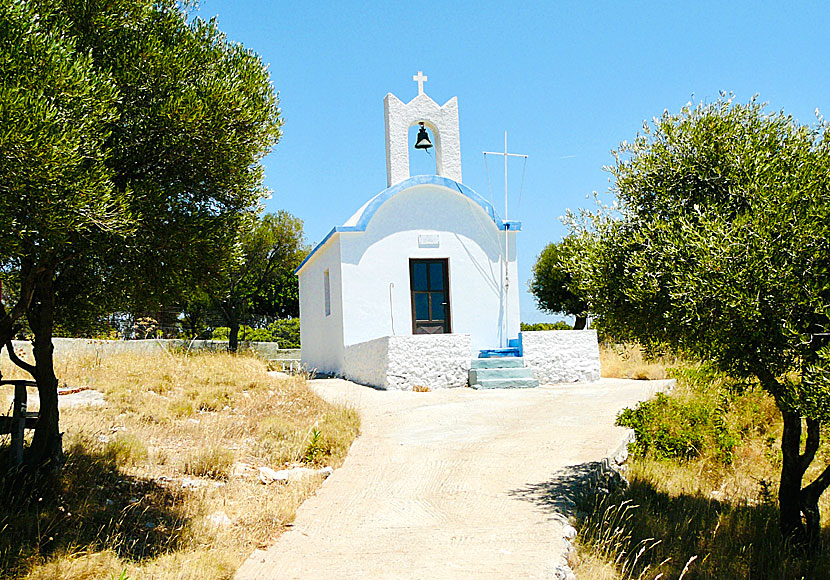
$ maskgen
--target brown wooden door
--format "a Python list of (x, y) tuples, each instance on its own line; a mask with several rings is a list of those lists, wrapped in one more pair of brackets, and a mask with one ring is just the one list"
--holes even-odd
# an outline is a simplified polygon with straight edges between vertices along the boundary
[(448, 259), (410, 259), (410, 281), (412, 308), (413, 334), (438, 334), (451, 332), (450, 316), (448, 272)]

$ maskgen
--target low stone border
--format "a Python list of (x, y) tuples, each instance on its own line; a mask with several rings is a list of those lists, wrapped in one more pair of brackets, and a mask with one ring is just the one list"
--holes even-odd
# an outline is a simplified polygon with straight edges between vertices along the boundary
[[(624, 464), (629, 456), (629, 444), (636, 440), (634, 429), (628, 429), (619, 444), (608, 456), (597, 462), (591, 462), (577, 466), (581, 468), (578, 478), (573, 484), (575, 491), (582, 493), (597, 491), (604, 493), (610, 493), (616, 486), (627, 486), (628, 482), (624, 475)], [(576, 577), (568, 562), (568, 557), (576, 551), (573, 542), (577, 535), (577, 530), (567, 521), (569, 513), (561, 513), (557, 514), (563, 521), (563, 556), (561, 560), (554, 568), (553, 577), (557, 580), (576, 580)], [(677, 383), (672, 379), (666, 386), (663, 392), (670, 392)], [(576, 503), (572, 497), (566, 497), (566, 501), (572, 505)]]

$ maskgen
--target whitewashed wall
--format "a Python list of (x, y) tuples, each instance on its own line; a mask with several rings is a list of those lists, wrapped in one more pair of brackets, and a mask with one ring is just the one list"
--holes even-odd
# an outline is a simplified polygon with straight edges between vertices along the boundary
[(470, 355), (470, 336), (465, 334), (446, 334), (438, 335), (388, 336), (346, 347), (343, 375), (349, 380), (383, 389), (410, 390), (417, 385), (436, 389), (466, 386), (471, 362)]
[(564, 330), (560, 331), (522, 331), (522, 344), (525, 366), (530, 367), (535, 378), (542, 384), (581, 382), (592, 382), (600, 379), (600, 363), (596, 330)]
[[(468, 197), (448, 188), (432, 184), (425, 184), (406, 188), (379, 206), (364, 232), (344, 232), (340, 234), (342, 263), (343, 297), (343, 339), (346, 346), (389, 335), (412, 335), (409, 258), (447, 258), (449, 262), (451, 333), (471, 335), (471, 350), (468, 357), (485, 348), (496, 348), (503, 345), (502, 336), (507, 314), (507, 338), (517, 338), (519, 330), (519, 286), (516, 261), (516, 231), (508, 232), (510, 288), (507, 313), (504, 309), (502, 274), (505, 237), (482, 207)], [(437, 235), (438, 247), (420, 247), (419, 235)], [(307, 340), (303, 334), (304, 349)]]
[(346, 347), (344, 357), (344, 365), (342, 373), (344, 377), (358, 383), (384, 389), (388, 388), (388, 356), (390, 337), (386, 336)]
[[(300, 318), (301, 322), (301, 357), (304, 368), (324, 373), (339, 374), (343, 365), (344, 346), (343, 333), (343, 309), (342, 282), (340, 264), (340, 238), (336, 235), (326, 241), (303, 267), (299, 274)], [(324, 273), (329, 270), (331, 314), (325, 315), (324, 282)]]
[(457, 98), (453, 97), (441, 107), (426, 94), (420, 94), (408, 103), (404, 103), (390, 92), (384, 99), (386, 134), (387, 185), (391, 186), (401, 182), (410, 177), (409, 154), (410, 156), (409, 128), (421, 121), (434, 133), (435, 145), (436, 174), (462, 182), (458, 106)]

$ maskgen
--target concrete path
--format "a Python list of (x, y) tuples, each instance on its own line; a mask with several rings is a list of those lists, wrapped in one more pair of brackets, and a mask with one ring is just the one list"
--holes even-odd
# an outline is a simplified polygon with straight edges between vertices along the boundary
[(534, 389), (476, 391), (464, 388), (422, 393), (375, 390), (338, 379), (312, 381), (313, 390), (329, 401), (354, 406), (362, 416), (362, 435), (354, 442), (346, 461), (300, 509), (293, 525), (267, 550), (256, 550), (236, 574), (237, 580), (318, 579), (326, 580), (387, 579), (551, 579), (562, 556), (562, 518), (557, 516), (557, 495), (552, 484), (565, 467), (603, 459), (617, 451), (627, 431), (613, 425), (617, 412), (664, 389), (670, 381), (643, 381), (604, 379), (594, 384), (545, 386)]

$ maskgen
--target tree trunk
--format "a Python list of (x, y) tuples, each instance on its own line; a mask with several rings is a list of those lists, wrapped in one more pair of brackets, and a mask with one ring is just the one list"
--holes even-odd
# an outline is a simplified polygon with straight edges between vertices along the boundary
[(27, 314), (30, 326), (34, 334), (33, 351), (35, 362), (34, 373), (39, 395), (40, 403), (39, 415), (33, 439), (24, 459), (25, 465), (37, 468), (58, 468), (63, 464), (62, 435), (59, 431), (58, 395), (57, 393), (58, 381), (54, 371), (52, 337), (54, 321), (54, 296), (51, 272), (45, 272), (41, 276)]
[(236, 310), (232, 310), (232, 315), (229, 321), (229, 344), (228, 348), (230, 352), (237, 352), (238, 348), (238, 336), (240, 325)]
[(587, 316), (581, 316), (577, 315), (575, 318), (574, 330), (584, 330), (586, 326), (587, 322)]
[(801, 488), (803, 473), (800, 451), (800, 442), (802, 429), (801, 418), (798, 414), (782, 410), (783, 422), (783, 430), (781, 447), (782, 451), (782, 466), (779, 491), (780, 529), (783, 537), (802, 547), (806, 544), (807, 536), (802, 519)]

